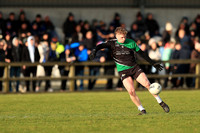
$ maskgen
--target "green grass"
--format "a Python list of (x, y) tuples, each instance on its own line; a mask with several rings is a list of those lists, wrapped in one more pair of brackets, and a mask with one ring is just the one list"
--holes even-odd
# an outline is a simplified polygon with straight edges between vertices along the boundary
[(183, 133), (200, 132), (200, 90), (192, 91), (163, 91), (160, 95), (162, 99), (168, 103), (171, 109), (171, 112), (167, 114), (161, 108), (153, 97), (146, 91), (141, 91), (137, 93), (148, 113), (147, 115), (137, 116), (139, 112), (135, 106), (131, 101), (127, 92), (90, 92), (74, 93), (30, 94), (15, 94), (0, 95), (0, 132), (2, 133), (6, 132), (13, 133), (33, 132), (44, 133), (58, 133), (63, 132), (67, 133), (74, 132), (80, 133), (81, 132), (98, 132), (102, 133), (107, 132), (112, 132), (114, 133), (119, 132), (123, 133), (136, 132), (146, 133), (147, 132), (155, 133), (166, 132)]

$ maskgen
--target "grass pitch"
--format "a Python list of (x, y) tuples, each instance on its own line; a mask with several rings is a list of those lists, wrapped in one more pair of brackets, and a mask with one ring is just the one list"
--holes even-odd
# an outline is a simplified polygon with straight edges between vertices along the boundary
[(135, 106), (131, 101), (127, 92), (87, 92), (65, 93), (55, 93), (49, 94), (45, 93), (41, 94), (16, 94), (0, 95), (0, 132), (3, 133), (25, 133), (23, 132), (31, 133), (58, 133), (63, 132), (67, 133), (74, 132), (78, 133), (83, 132), (87, 133), (92, 132), (108, 133), (112, 132), (114, 133), (119, 132), (123, 133), (136, 132), (146, 133), (147, 132), (155, 133), (159, 132), (166, 133), (172, 132), (177, 133), (183, 133), (200, 132), (200, 90), (194, 90), (192, 91), (163, 91), (160, 95), (163, 100), (170, 106), (171, 112), (166, 114), (151, 95), (146, 91), (137, 92), (138, 95), (147, 111), (148, 115), (136, 116), (139, 112)]

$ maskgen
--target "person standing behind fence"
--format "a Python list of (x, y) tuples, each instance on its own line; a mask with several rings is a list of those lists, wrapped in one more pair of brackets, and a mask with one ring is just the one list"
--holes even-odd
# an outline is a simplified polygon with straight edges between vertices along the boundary
[[(56, 40), (58, 39), (54, 37), (54, 39), (53, 37), (50, 43), (49, 52), (47, 62), (54, 62), (59, 61), (60, 57), (61, 53), (62, 55), (64, 51), (64, 46), (58, 42), (60, 41)], [(44, 69), (45, 67), (45, 72), (46, 76), (51, 76), (52, 72), (52, 70), (53, 66), (45, 66)], [(46, 80), (45, 91), (47, 91), (52, 92), (53, 90), (53, 88), (51, 88), (50, 80)]]
[[(70, 45), (66, 45), (65, 47), (64, 56), (62, 56), (60, 57), (60, 61), (63, 62), (71, 63), (75, 61), (76, 59), (76, 58), (70, 48)], [(59, 66), (59, 71), (60, 69), (61, 76), (68, 76), (70, 68), (70, 67), (69, 63), (67, 66)], [(60, 87), (61, 92), (65, 91), (66, 89), (66, 85), (67, 81), (65, 78), (63, 81), (62, 79), (61, 85), (61, 89)]]
[(77, 24), (74, 19), (74, 15), (70, 12), (68, 15), (68, 16), (66, 20), (63, 25), (63, 32), (65, 35), (65, 44), (67, 44), (71, 43), (72, 38), (72, 34), (75, 32), (75, 28)]
[[(195, 48), (191, 53), (191, 59), (194, 60), (196, 59), (197, 61), (197, 59), (200, 60), (200, 43), (198, 42), (195, 43)], [(191, 63), (190, 66), (190, 73), (193, 73), (194, 75), (196, 68), (196, 64), (195, 63)], [(193, 78), (191, 82), (190, 87), (194, 87), (195, 85), (195, 78)]]
[[(44, 40), (40, 42), (38, 46), (38, 50), (40, 55), (40, 59), (39, 61), (40, 63), (44, 63), (48, 60), (49, 50), (49, 45), (48, 41), (44, 41)], [(43, 66), (42, 65), (38, 65), (37, 68), (37, 77), (40, 77), (45, 76), (45, 71)], [(40, 89), (40, 88), (42, 81), (40, 80), (41, 81), (37, 81), (36, 90), (37, 93)]]
[[(21, 61), (22, 45), (20, 45), (20, 40), (16, 37), (14, 38), (13, 38), (12, 42), (13, 46), (12, 47), (12, 51), (11, 53), (12, 57), (10, 61), (11, 62), (19, 62)], [(12, 66), (10, 69), (10, 77), (16, 76), (14, 77), (20, 77), (21, 68), (17, 66), (18, 67)], [(17, 93), (19, 90), (19, 81), (16, 81), (16, 86), (15, 88)], [(11, 81), (9, 83), (9, 87), (11, 93), (13, 90), (12, 85), (13, 81)]]
[[(76, 59), (77, 62), (84, 62), (88, 60), (88, 57), (87, 50), (84, 46), (83, 44), (77, 43), (73, 43), (69, 46), (74, 49), (74, 52)], [(76, 66), (75, 69), (75, 75), (84, 76), (84, 66)], [(83, 81), (83, 79), (80, 80), (80, 85), (79, 90), (84, 90)], [(75, 79), (75, 90), (77, 90), (77, 86), (76, 81)]]
[[(102, 49), (97, 52), (95, 58), (91, 61), (103, 63), (106, 61), (107, 54), (107, 50), (103, 49)], [(89, 75), (92, 76), (98, 76), (100, 73), (100, 66), (90, 66), (90, 71)], [(89, 80), (89, 82), (88, 89), (91, 90), (92, 90), (96, 82), (96, 79), (92, 80)], [(97, 45), (100, 44), (99, 42)]]
[[(150, 44), (151, 49), (150, 49), (148, 54), (151, 59), (154, 60), (159, 61), (161, 58), (161, 54), (158, 47), (155, 39), (153, 38), (152, 37), (149, 41), (149, 46)], [(156, 68), (152, 66), (151, 73), (154, 74), (158, 74), (158, 70), (156, 69), (154, 69)], [(155, 79), (150, 79), (150, 82), (155, 82)], [(161, 82), (158, 80), (157, 78), (158, 82)]]
[[(22, 53), (22, 62), (29, 62), (34, 63), (39, 61), (40, 57), (38, 50), (37, 46), (36, 48), (35, 45), (35, 38), (33, 36), (29, 36), (27, 40), (26, 46), (24, 46)], [(26, 77), (30, 76), (31, 72), (32, 73), (34, 78), (36, 75), (36, 68), (38, 67), (34, 66), (25, 66), (24, 64), (23, 68), (24, 76)], [(30, 91), (29, 87), (30, 81), (27, 80), (26, 83), (25, 91)], [(36, 81), (33, 81), (32, 86), (33, 91), (35, 91), (36, 83)]]
[[(5, 62), (5, 58), (6, 60), (5, 56), (6, 58), (6, 47), (7, 47), (5, 42), (2, 38), (0, 41), (0, 62)], [(4, 66), (0, 66), (0, 78), (2, 78), (4, 74)], [(0, 92), (3, 90), (2, 83), (1, 79), (0, 82)]]

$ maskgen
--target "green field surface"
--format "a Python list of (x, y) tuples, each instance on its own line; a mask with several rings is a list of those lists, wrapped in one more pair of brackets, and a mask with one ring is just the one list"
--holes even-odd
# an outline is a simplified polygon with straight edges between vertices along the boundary
[(62, 132), (67, 133), (73, 132), (78, 133), (84, 132), (85, 133), (91, 132), (108, 133), (134, 133), (138, 132), (145, 133), (186, 133), (200, 132), (200, 90), (183, 90), (181, 91), (163, 91), (160, 95), (163, 100), (170, 106), (171, 112), (169, 113), (165, 113), (152, 96), (146, 91), (138, 91), (137, 93), (140, 98), (143, 105), (147, 111), (147, 115), (137, 116), (139, 112), (136, 107), (131, 101), (127, 92), (71, 92), (61, 93), (17, 94), (0, 94), (0, 133), (58, 133)]

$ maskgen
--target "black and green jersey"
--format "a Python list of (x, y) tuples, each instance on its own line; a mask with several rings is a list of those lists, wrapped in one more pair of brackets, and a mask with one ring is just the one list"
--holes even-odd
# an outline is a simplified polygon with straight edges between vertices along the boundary
[(136, 53), (141, 50), (140, 49), (134, 41), (130, 39), (126, 39), (124, 43), (120, 43), (115, 39), (116, 40), (111, 40), (101, 44), (96, 47), (96, 51), (97, 50), (104, 48), (107, 48), (111, 50), (112, 56), (116, 64), (116, 65), (118, 72), (121, 71), (132, 68), (136, 65), (136, 61), (134, 52), (136, 52)]

